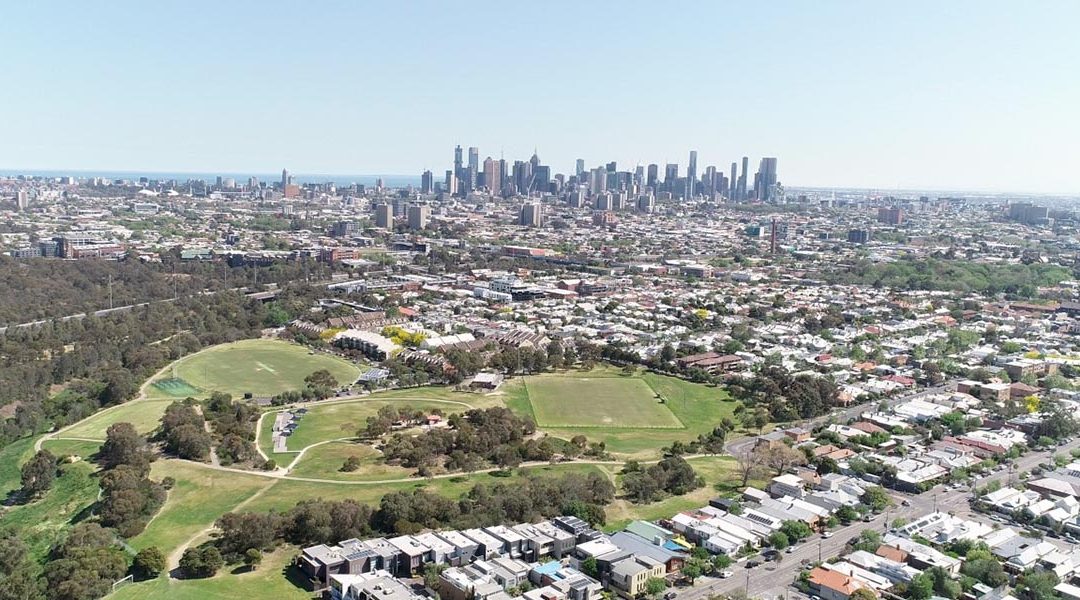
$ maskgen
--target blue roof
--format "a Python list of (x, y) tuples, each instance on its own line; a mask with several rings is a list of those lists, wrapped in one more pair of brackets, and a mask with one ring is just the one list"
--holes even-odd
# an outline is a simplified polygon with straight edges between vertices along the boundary
[(550, 561), (539, 566), (534, 569), (539, 574), (546, 575), (552, 575), (558, 571), (562, 566), (559, 561)]

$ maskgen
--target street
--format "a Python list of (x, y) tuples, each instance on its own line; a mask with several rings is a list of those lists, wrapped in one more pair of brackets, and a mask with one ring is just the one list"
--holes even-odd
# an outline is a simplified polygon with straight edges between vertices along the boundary
[[(724, 595), (744, 589), (750, 598), (790, 597), (798, 593), (791, 586), (802, 567), (803, 560), (813, 563), (839, 555), (848, 541), (868, 529), (875, 529), (884, 533), (895, 519), (902, 518), (910, 521), (938, 510), (969, 518), (971, 512), (968, 500), (971, 494), (971, 488), (949, 489), (944, 484), (922, 494), (914, 495), (888, 490), (895, 504), (869, 522), (857, 521), (847, 526), (836, 529), (828, 540), (818, 535), (799, 543), (797, 549), (789, 554), (781, 553), (781, 562), (768, 562), (751, 569), (745, 568), (745, 559), (729, 567), (734, 575), (726, 580), (713, 577), (702, 577), (693, 588), (678, 588), (678, 599), (697, 600), (716, 595)], [(1067, 452), (1080, 444), (1079, 439), (1048, 452), (1029, 452), (1014, 462), (1015, 467), (976, 479), (975, 483), (980, 487), (999, 479), (1003, 485), (1008, 485), (1011, 477), (1018, 477), (1019, 473), (1030, 470), (1059, 452)], [(901, 506), (905, 498), (911, 506)]]

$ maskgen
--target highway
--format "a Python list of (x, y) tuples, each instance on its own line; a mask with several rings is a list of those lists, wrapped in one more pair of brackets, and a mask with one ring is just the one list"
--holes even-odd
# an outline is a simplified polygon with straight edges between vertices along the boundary
[[(678, 600), (701, 600), (712, 596), (729, 594), (738, 591), (746, 591), (748, 598), (767, 598), (792, 597), (798, 593), (791, 585), (802, 568), (804, 560), (812, 563), (839, 555), (846, 543), (866, 529), (875, 529), (883, 533), (894, 519), (903, 518), (910, 521), (938, 510), (968, 517), (971, 512), (968, 500), (971, 494), (970, 488), (950, 489), (943, 484), (932, 490), (916, 496), (889, 490), (895, 504), (871, 522), (859, 521), (835, 530), (829, 540), (817, 535), (799, 544), (792, 554), (783, 554), (780, 563), (766, 563), (751, 569), (745, 568), (745, 559), (729, 568), (735, 574), (727, 579), (704, 577), (698, 580), (694, 587), (676, 588)], [(1010, 477), (1017, 477), (1021, 471), (1029, 471), (1058, 452), (1065, 452), (1080, 445), (1080, 438), (1048, 452), (1029, 452), (1014, 462), (1015, 467), (976, 479), (976, 485), (983, 486), (992, 481), (999, 480), (1006, 486)], [(911, 506), (902, 506), (902, 500), (907, 500)]]

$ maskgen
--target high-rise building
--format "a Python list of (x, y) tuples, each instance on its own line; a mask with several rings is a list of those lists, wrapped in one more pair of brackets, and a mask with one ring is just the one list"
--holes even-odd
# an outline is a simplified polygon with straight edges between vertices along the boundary
[(543, 216), (542, 205), (537, 202), (530, 202), (522, 205), (519, 215), (519, 225), (530, 227), (542, 227)]
[(445, 174), (444, 189), (446, 193), (452, 196), (457, 193), (457, 179), (456, 172), (452, 170), (447, 170)]
[(477, 179), (480, 167), (479, 162), (479, 152), (477, 147), (470, 147), (468, 150), (468, 165), (467, 169), (468, 173), (467, 182), (467, 189), (471, 191), (475, 189), (477, 185)]
[(716, 167), (711, 165), (706, 167), (703, 179), (703, 191), (708, 200), (713, 200), (716, 192)]
[(381, 203), (376, 205), (374, 209), (375, 215), (375, 224), (377, 228), (387, 230), (393, 230), (393, 207), (389, 204), (385, 203)]
[(283, 169), (281, 179), (281, 189), (284, 190), (289, 183), (289, 174), (287, 169)]
[(422, 230), (427, 226), (430, 215), (430, 207), (425, 204), (415, 204), (409, 206), (407, 214), (407, 221), (409, 229), (414, 230)]
[(758, 186), (763, 189), (757, 190), (756, 194), (759, 199), (763, 201), (773, 201), (776, 190), (777, 178), (777, 158), (773, 157), (763, 157), (760, 161)]
[(646, 185), (655, 189), (657, 185), (658, 181), (658, 164), (649, 164), (647, 168)]
[(459, 176), (462, 171), (463, 165), (463, 151), (461, 145), (456, 145), (454, 153), (454, 168), (455, 174)]
[(738, 167), (736, 162), (732, 162), (730, 168), (730, 175), (728, 189), (728, 199), (734, 202), (738, 200), (738, 192), (737, 188), (738, 184)]
[(585, 172), (585, 160), (580, 158), (576, 160), (575, 171), (576, 176), (580, 179)]
[(598, 167), (590, 170), (589, 186), (591, 193), (595, 195), (606, 190), (607, 178), (606, 168)]
[(689, 157), (689, 162), (687, 172), (686, 193), (687, 199), (691, 199), (696, 195), (697, 171), (697, 151), (691, 150)]
[(669, 163), (666, 165), (665, 172), (664, 185), (667, 191), (674, 192), (675, 187), (678, 176), (678, 165), (673, 163)]
[(745, 201), (748, 197), (747, 192), (748, 160), (749, 160), (747, 156), (742, 157), (741, 171), (738, 184), (738, 190), (737, 194), (740, 201)]
[(29, 203), (29, 193), (25, 190), (18, 190), (16, 193), (16, 207), (19, 212), (27, 210)]
[(434, 192), (434, 181), (432, 172), (430, 170), (426, 170), (422, 173), (421, 180), (421, 193), (426, 194), (430, 194)]
[(530, 190), (531, 192), (548, 193), (550, 188), (551, 178), (550, 167), (545, 165), (534, 165), (533, 184)]
[(882, 223), (890, 225), (898, 226), (902, 224), (904, 215), (902, 209), (897, 207), (883, 207), (878, 209), (877, 216), (877, 220)]
[(483, 163), (484, 181), (492, 196), (500, 196), (502, 192), (501, 186), (502, 182), (501, 165), (503, 161), (494, 161), (491, 157), (487, 157)]

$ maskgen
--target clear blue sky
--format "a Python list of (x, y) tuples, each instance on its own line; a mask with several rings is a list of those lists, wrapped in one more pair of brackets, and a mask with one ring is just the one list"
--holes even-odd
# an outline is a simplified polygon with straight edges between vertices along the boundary
[(699, 171), (711, 163), (723, 168), (740, 156), (778, 156), (780, 180), (788, 185), (911, 187), (1080, 193), (1080, 1), (919, 1), (621, 2), (463, 2), (87, 1), (6, 3), (0, 23), (0, 168), (227, 172), (370, 173), (417, 174), (426, 167), (440, 174), (451, 165), (453, 145), (478, 146), (482, 157), (528, 158), (534, 147), (555, 172), (571, 172), (577, 156), (592, 166), (611, 159), (623, 164), (677, 162), (684, 168), (690, 148), (699, 150)]

